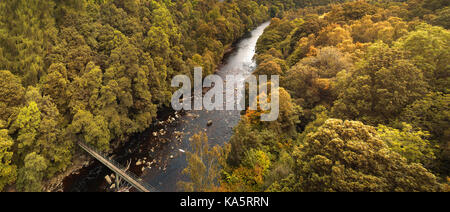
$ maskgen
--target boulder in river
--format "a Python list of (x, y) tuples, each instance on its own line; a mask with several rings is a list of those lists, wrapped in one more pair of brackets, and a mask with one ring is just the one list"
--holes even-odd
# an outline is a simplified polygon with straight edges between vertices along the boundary
[(106, 180), (108, 184), (112, 184), (112, 181), (109, 175), (107, 175), (106, 177), (105, 175), (105, 180)]
[(163, 129), (161, 129), (159, 133), (162, 137), (163, 136), (166, 134), (166, 131)]

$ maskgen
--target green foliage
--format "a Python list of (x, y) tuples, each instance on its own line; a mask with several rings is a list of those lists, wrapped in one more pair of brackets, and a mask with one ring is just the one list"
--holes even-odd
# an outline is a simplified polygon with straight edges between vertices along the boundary
[[(274, 46), (280, 44), (280, 42), (284, 41), (286, 38), (296, 26), (298, 24), (296, 21), (292, 21), (286, 20), (285, 19), (281, 20), (277, 18), (272, 18), (270, 26), (265, 29), (265, 33), (260, 37), (257, 43), (257, 52), (260, 53), (268, 50)], [(279, 45), (275, 48), (279, 49)]]
[[(291, 96), (284, 88), (280, 88), (274, 91), (272, 91), (268, 97), (265, 93), (260, 94), (257, 98), (259, 107), (263, 104), (269, 104), (272, 100), (272, 95), (278, 95), (279, 112), (277, 120), (272, 122), (261, 122), (261, 115), (270, 111), (265, 111), (260, 108), (256, 111), (248, 110), (245, 116), (248, 117), (250, 122), (258, 129), (265, 128), (280, 134), (285, 134), (291, 136), (296, 136), (295, 127), (299, 122), (299, 116), (302, 112), (302, 108), (292, 103)], [(267, 87), (272, 86), (268, 82)], [(267, 99), (267, 101), (261, 101)]]
[(416, 27), (416, 30), (409, 33), (400, 39), (394, 44), (408, 52), (408, 56), (415, 65), (423, 71), (424, 75), (436, 91), (448, 92), (450, 77), (450, 67), (448, 63), (450, 60), (450, 32), (440, 27), (437, 27), (425, 24), (422, 24)]
[(336, 117), (353, 120), (361, 120), (366, 123), (379, 124), (385, 124), (394, 119), (399, 115), (404, 108), (427, 93), (427, 84), (423, 76), (422, 71), (405, 59), (403, 52), (390, 47), (383, 43), (375, 43), (369, 48), (367, 56), (361, 61), (349, 80), (346, 84), (344, 90), (339, 96), (333, 108), (333, 112)]
[(147, 31), (147, 35), (148, 37), (144, 41), (146, 44), (146, 49), (150, 52), (155, 56), (158, 56), (163, 58), (167, 58), (169, 46), (170, 46), (169, 40), (169, 36), (163, 31), (163, 28), (159, 27), (152, 26), (148, 32)]
[(263, 173), (267, 173), (268, 170), (271, 165), (271, 162), (269, 158), (266, 153), (260, 150), (256, 150), (252, 149), (249, 151), (247, 151), (244, 159), (242, 164), (245, 166), (250, 168), (255, 167), (257, 166), (261, 168)]
[(70, 164), (71, 156), (70, 150), (71, 146), (70, 142), (63, 139), (61, 122), (61, 118), (58, 110), (56, 106), (48, 96), (41, 96), (39, 89), (30, 86), (25, 96), (28, 106), (22, 108), (19, 113), (16, 120), (10, 129), (10, 131), (17, 131), (18, 136), (16, 140), (16, 163), (21, 164), (27, 154), (34, 152), (45, 158), (47, 161), (47, 168), (45, 171), (45, 177), (51, 177), (56, 173), (64, 170)]
[(345, 121), (330, 119), (313, 133), (308, 134), (303, 143), (294, 150), (293, 156), (296, 162), (294, 180), (288, 178), (278, 185), (280, 190), (307, 191), (367, 191), (441, 191), (440, 184), (436, 182), (436, 177), (419, 164), (409, 163), (404, 158), (390, 150), (383, 141), (378, 138), (375, 128), (363, 124), (359, 122)]
[(333, 21), (343, 21), (356, 20), (360, 19), (366, 15), (372, 15), (376, 13), (378, 8), (364, 1), (356, 1), (354, 2), (350, 2), (338, 5), (333, 8), (331, 12), (327, 16), (327, 18)]
[(55, 2), (51, 0), (39, 0), (31, 2), (24, 0), (16, 0), (12, 2), (1, 2), (0, 6), (2, 17), (0, 18), (1, 26), (0, 41), (1, 45), (0, 69), (6, 69), (23, 77), (23, 83), (26, 85), (33, 85), (39, 82), (39, 77), (43, 75), (46, 68), (44, 59), (45, 53), (51, 45), (49, 39), (55, 34), (54, 19), (51, 15), (55, 6)]
[(269, 76), (274, 75), (280, 75), (282, 74), (282, 70), (280, 66), (280, 65), (273, 61), (269, 61), (267, 62), (261, 63), (255, 71), (255, 74), (260, 75), (265, 75)]
[(218, 160), (221, 153), (218, 147), (210, 148), (208, 142), (208, 138), (206, 134), (202, 132), (194, 135), (190, 140), (191, 142), (192, 152), (187, 152), (187, 158), (188, 166), (182, 172), (182, 174), (186, 175), (191, 179), (188, 182), (184, 181), (179, 181), (178, 185), (181, 190), (187, 192), (205, 192), (217, 190), (217, 181), (219, 170), (219, 162)]
[(330, 118), (329, 113), (325, 107), (321, 106), (317, 106), (307, 113), (303, 118), (303, 122), (306, 123), (303, 129), (304, 129), (297, 139), (297, 143), (299, 143), (303, 141), (309, 133), (315, 132), (321, 126)]
[(225, 190), (245, 192), (254, 191), (260, 191), (264, 189), (264, 178), (269, 172), (269, 167), (271, 166), (271, 162), (267, 154), (264, 151), (252, 149), (247, 151), (244, 159), (242, 164), (239, 168), (235, 169), (229, 174), (226, 170), (224, 174), (227, 177), (223, 181), (221, 187)]
[(229, 164), (236, 165), (240, 164), (245, 155), (245, 153), (248, 149), (260, 147), (260, 141), (257, 139), (258, 135), (252, 132), (251, 124), (248, 118), (243, 118), (235, 128), (234, 133), (229, 142), (230, 142), (231, 150), (230, 154), (227, 159)]
[(0, 71), (0, 119), (8, 123), (10, 122), (13, 117), (10, 116), (18, 115), (17, 114), (20, 107), (23, 102), (23, 98), (25, 93), (25, 90), (22, 86), (19, 78), (15, 76), (9, 71)]
[[(74, 135), (78, 138), (87, 143), (92, 145), (101, 151), (105, 151), (109, 149), (110, 133), (108, 129), (107, 124), (105, 121), (104, 117), (100, 116), (94, 116), (89, 111), (79, 110), (75, 115), (72, 124), (68, 128), (69, 132)], [(76, 136), (77, 135), (82, 135), (82, 137)]]
[(45, 172), (47, 177), (51, 177), (55, 174), (66, 169), (67, 166), (71, 164), (71, 157), (72, 155), (71, 150), (72, 146), (71, 142), (65, 139), (63, 135), (62, 117), (61, 116), (56, 105), (49, 96), (43, 96), (38, 88), (29, 87), (25, 97), (28, 102), (37, 102), (41, 116), (40, 124), (38, 130), (38, 135), (36, 138), (36, 142), (33, 146), (33, 151), (41, 155), (48, 161), (47, 166), (48, 166)]
[(329, 96), (330, 87), (326, 85), (326, 80), (321, 79), (317, 68), (306, 65), (299, 63), (288, 70), (285, 76), (281, 80), (281, 86), (285, 87), (293, 96), (296, 100), (297, 104), (305, 108), (312, 108), (319, 103), (327, 98), (328, 94)]
[(432, 18), (431, 23), (434, 25), (441, 26), (448, 30), (449, 28), (450, 30), (450, 7), (448, 6), (443, 8), (439, 10), (438, 9), (436, 16)]
[(15, 182), (17, 175), (17, 170), (16, 166), (12, 164), (12, 160), (13, 156), (12, 147), (14, 143), (14, 142), (10, 136), (8, 135), (8, 131), (4, 129), (0, 129), (0, 191), (2, 191), (5, 186), (14, 182)]
[(392, 44), (392, 42), (398, 39), (408, 33), (408, 23), (399, 18), (395, 17), (391, 17), (386, 20), (382, 21), (375, 22), (372, 20), (376, 17), (372, 16), (365, 16), (361, 19), (356, 21), (351, 24), (351, 33), (354, 40), (358, 42), (365, 42), (363, 43), (372, 42), (376, 42), (378, 39), (388, 44)]
[(389, 147), (391, 149), (406, 158), (409, 162), (420, 163), (426, 167), (430, 167), (429, 163), (436, 159), (435, 154), (436, 149), (431, 142), (426, 139), (430, 136), (427, 132), (419, 131), (413, 131), (411, 125), (404, 123), (401, 130), (395, 129), (382, 125), (378, 126), (378, 133), (380, 137)]
[(447, 174), (450, 169), (448, 161), (450, 160), (450, 124), (448, 120), (450, 119), (450, 103), (449, 94), (435, 93), (431, 93), (422, 99), (416, 101), (412, 104), (405, 108), (401, 116), (401, 120), (410, 123), (415, 127), (419, 129), (425, 130), (431, 133), (431, 139), (437, 141), (440, 147), (440, 151), (437, 155), (439, 160), (439, 172)]
[(450, 135), (449, 128), (450, 110), (449, 112), (450, 104), (450, 94), (436, 93), (431, 93), (421, 99), (416, 101), (412, 104), (405, 108), (401, 116), (403, 121), (407, 121), (409, 123), (413, 123), (413, 125), (429, 132), (432, 134), (432, 138), (437, 139), (443, 141), (447, 141)]
[(14, 126), (19, 129), (17, 141), (18, 143), (17, 148), (18, 146), (18, 154), (21, 159), (25, 158), (26, 155), (32, 151), (36, 141), (36, 137), (37, 137), (41, 119), (41, 113), (38, 108), (37, 103), (32, 101), (28, 106), (22, 108), (19, 113)]
[(45, 175), (45, 170), (47, 167), (47, 161), (43, 157), (39, 155), (34, 152), (32, 152), (25, 157), (24, 161), (25, 165), (21, 168), (19, 170), (16, 186), (18, 190), (28, 192), (38, 192), (42, 191), (42, 185), (41, 183)]
[(50, 96), (58, 107), (59, 111), (67, 112), (63, 110), (67, 110), (68, 106), (68, 100), (67, 102), (68, 94), (68, 87), (70, 83), (67, 74), (67, 70), (64, 64), (60, 63), (56, 63), (51, 65), (48, 71), (49, 72), (45, 79), (43, 79), (44, 83), (43, 84), (43, 93)]

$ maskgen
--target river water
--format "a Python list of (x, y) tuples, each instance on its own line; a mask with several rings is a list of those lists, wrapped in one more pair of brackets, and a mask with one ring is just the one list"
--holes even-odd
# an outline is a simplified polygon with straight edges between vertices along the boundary
[[(239, 121), (241, 116), (240, 111), (234, 111), (220, 110), (210, 111), (202, 110), (200, 111), (189, 111), (181, 113), (170, 113), (162, 116), (160, 120), (167, 120), (156, 125), (145, 132), (135, 136), (125, 146), (120, 148), (120, 151), (114, 153), (113, 158), (120, 163), (125, 164), (130, 161), (130, 170), (139, 176), (146, 182), (160, 191), (167, 192), (177, 191), (177, 182), (181, 180), (186, 180), (180, 172), (187, 166), (185, 152), (189, 150), (189, 139), (193, 134), (204, 131), (208, 135), (210, 146), (218, 145), (222, 145), (229, 140), (233, 133), (233, 129)], [(261, 25), (252, 31), (237, 43), (233, 51), (224, 58), (223, 64), (216, 73), (225, 80), (225, 76), (230, 75), (241, 76), (241, 82), (252, 73), (256, 67), (254, 59), (257, 41), (270, 22), (266, 22)], [(88, 166), (83, 168), (80, 173), (69, 176), (64, 181), (64, 191), (104, 191), (110, 186), (106, 184), (104, 176), (112, 174), (109, 170), (98, 162), (95, 161)], [(212, 121), (212, 125), (207, 127), (207, 124)]]

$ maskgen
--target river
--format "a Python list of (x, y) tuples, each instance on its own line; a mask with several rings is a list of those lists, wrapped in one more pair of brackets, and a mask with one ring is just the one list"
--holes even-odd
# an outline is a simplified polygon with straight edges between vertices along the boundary
[[(168, 113), (160, 114), (159, 120), (167, 120), (157, 124), (150, 129), (138, 135), (132, 137), (130, 141), (112, 156), (117, 161), (123, 164), (131, 163), (130, 170), (142, 178), (146, 182), (160, 191), (167, 192), (177, 191), (176, 183), (180, 180), (185, 180), (185, 177), (181, 175), (182, 170), (187, 166), (185, 152), (189, 150), (189, 138), (194, 134), (203, 131), (207, 133), (209, 140), (210, 146), (218, 145), (222, 145), (229, 140), (233, 133), (233, 129), (239, 121), (241, 116), (240, 111), (231, 111), (221, 110), (210, 111), (202, 110), (200, 111), (189, 111), (181, 113)], [(242, 81), (251, 74), (256, 67), (256, 63), (253, 58), (255, 54), (257, 40), (262, 34), (265, 28), (271, 23), (267, 21), (249, 33), (235, 45), (234, 50), (225, 57), (222, 65), (216, 73), (224, 79), (226, 75), (233, 75), (242, 76)], [(104, 191), (109, 187), (103, 177), (112, 173), (96, 160), (89, 165), (80, 170), (79, 173), (71, 175), (64, 180), (64, 191)], [(211, 126), (207, 126), (209, 121), (213, 121)]]

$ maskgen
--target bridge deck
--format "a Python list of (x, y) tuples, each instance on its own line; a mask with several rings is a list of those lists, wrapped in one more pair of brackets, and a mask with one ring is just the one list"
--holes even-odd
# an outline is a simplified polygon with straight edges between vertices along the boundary
[(78, 145), (84, 150), (98, 160), (103, 164), (113, 171), (119, 176), (141, 192), (157, 192), (157, 190), (152, 187), (144, 182), (132, 173), (127, 171), (119, 164), (111, 159), (110, 159), (105, 155), (95, 150), (88, 145), (82, 142), (79, 142)]

